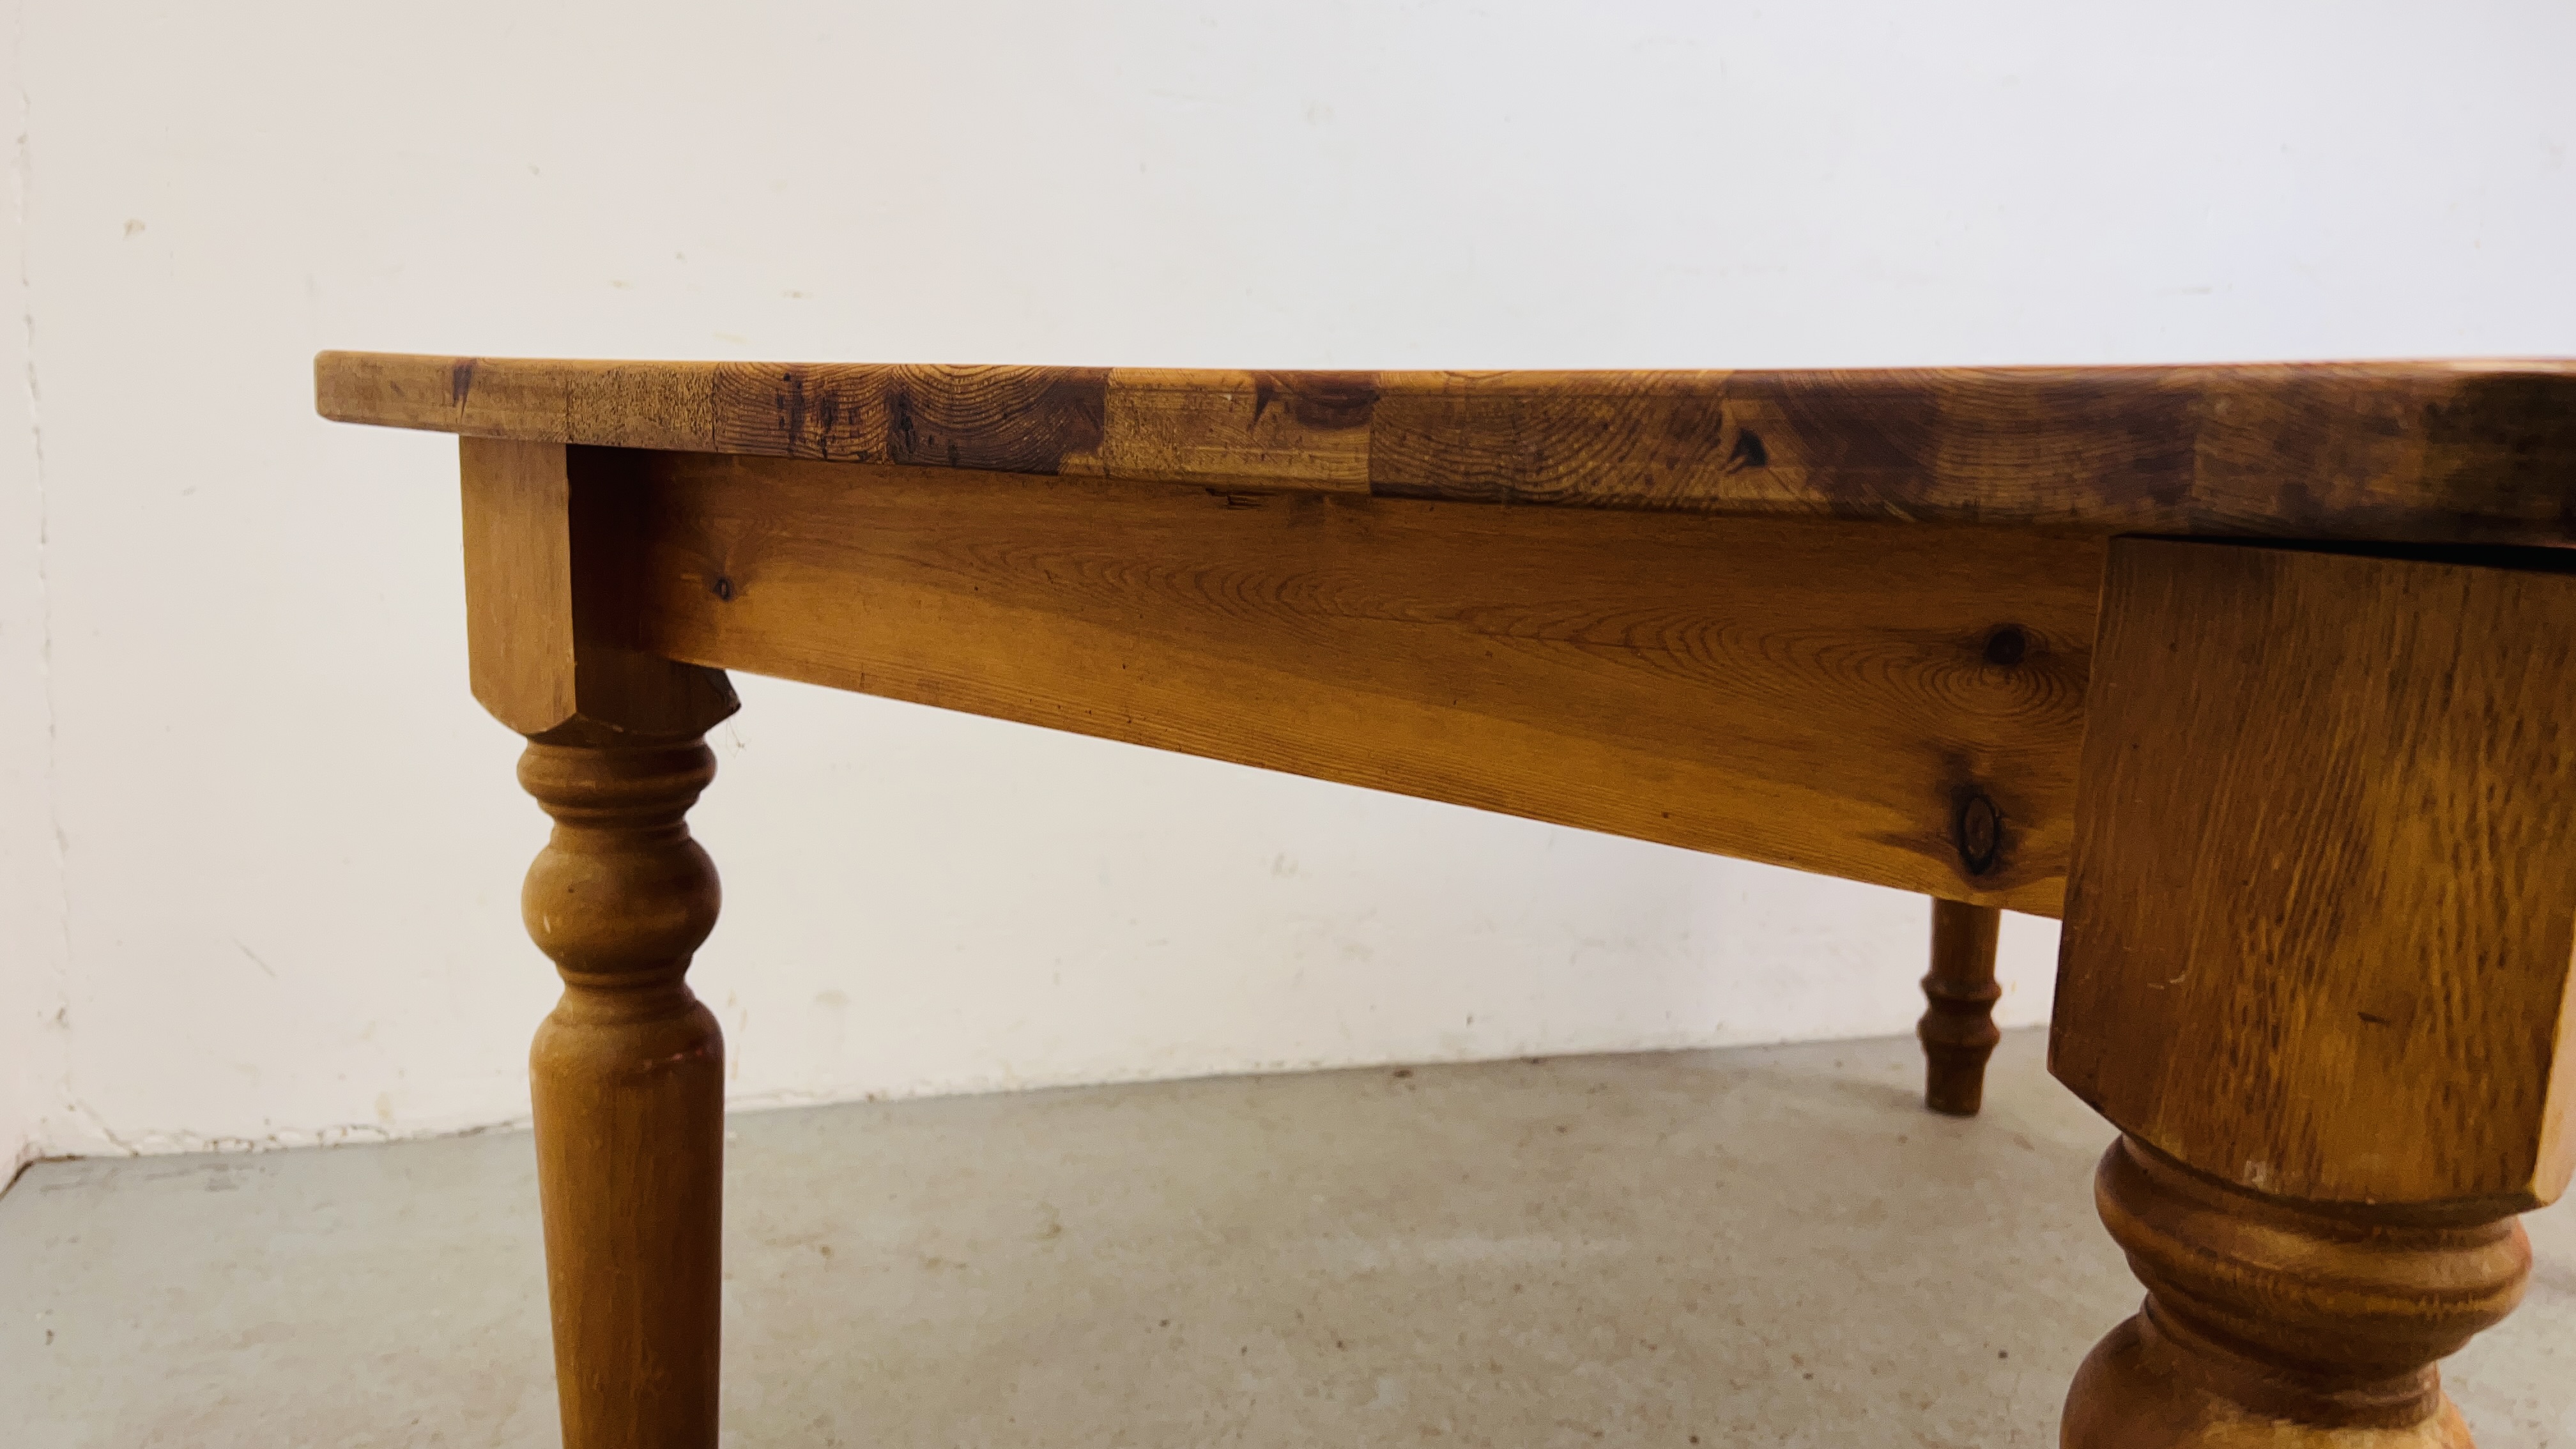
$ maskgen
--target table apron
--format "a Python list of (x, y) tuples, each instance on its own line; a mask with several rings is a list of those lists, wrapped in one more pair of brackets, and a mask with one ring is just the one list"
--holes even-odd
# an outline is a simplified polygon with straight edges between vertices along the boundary
[(615, 641), (689, 663), (777, 676), (2047, 915), (2060, 909), (2104, 545), (2099, 539), (2005, 528), (1551, 509), (681, 453), (631, 452), (600, 476), (619, 524), (576, 546), (615, 553), (593, 575), (620, 579)]

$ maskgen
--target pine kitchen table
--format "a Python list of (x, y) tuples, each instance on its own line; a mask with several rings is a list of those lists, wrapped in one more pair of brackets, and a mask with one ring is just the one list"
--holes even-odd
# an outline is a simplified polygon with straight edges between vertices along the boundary
[(316, 362), (325, 417), (460, 434), (473, 693), (529, 743), (518, 774), (556, 824), (525, 885), (525, 921), (565, 983), (531, 1057), (562, 1422), (571, 1449), (707, 1449), (716, 1437), (721, 1038), (682, 976), (717, 915), (717, 876), (683, 821), (713, 770), (701, 733), (734, 709), (734, 668), (1315, 776), (2064, 919), (2050, 1070), (2119, 1130), (2093, 1184), (2100, 1213), (2148, 1291), (2077, 1372), (2063, 1421), (2070, 1448), (2467, 1446), (2434, 1364), (2513, 1308), (2530, 1262), (2516, 1215), (2554, 1199), (2570, 1178), (2576, 834), (2576, 363), (2427, 363), (1835, 372), (1351, 373), (537, 361), (326, 352)]

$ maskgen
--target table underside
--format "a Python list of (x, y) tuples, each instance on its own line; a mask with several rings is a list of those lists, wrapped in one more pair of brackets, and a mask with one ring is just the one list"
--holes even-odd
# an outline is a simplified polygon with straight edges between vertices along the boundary
[(717, 914), (716, 874), (683, 822), (715, 765), (700, 736), (736, 707), (724, 671), (745, 670), (1796, 867), (1942, 897), (1956, 945), (1991, 947), (1991, 906), (2064, 917), (2050, 1069), (2122, 1132), (2095, 1182), (2103, 1218), (2149, 1292), (2148, 1308), (2098, 1344), (2068, 1395), (2068, 1449), (2469, 1449), (2432, 1365), (2511, 1309), (2530, 1263), (2514, 1214), (2555, 1198), (2576, 1168), (2576, 990), (2576, 371), (2561, 363), (1778, 374), (1298, 374), (521, 362), (325, 354), (317, 378), (330, 416), (463, 433), (467, 618), (475, 695), (530, 743), (519, 777), (557, 824), (526, 882), (526, 922), (566, 984), (531, 1058), (566, 1443), (585, 1449), (707, 1449), (715, 1440), (723, 1073), (721, 1032), (682, 978)]

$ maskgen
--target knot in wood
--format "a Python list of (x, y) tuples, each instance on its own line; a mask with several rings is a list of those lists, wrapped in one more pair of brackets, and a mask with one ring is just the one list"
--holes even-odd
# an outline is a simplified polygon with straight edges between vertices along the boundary
[(2002, 854), (2004, 827), (2001, 811), (1984, 791), (1971, 787), (1960, 792), (1953, 819), (1953, 841), (1963, 871), (1970, 877), (1982, 876), (1994, 869)]

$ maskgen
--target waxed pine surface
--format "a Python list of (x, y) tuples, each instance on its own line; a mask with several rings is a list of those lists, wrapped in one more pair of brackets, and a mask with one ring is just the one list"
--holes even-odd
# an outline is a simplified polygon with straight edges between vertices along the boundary
[[(2090, 1173), (2110, 1130), (2042, 1074), (2039, 1037), (2015, 1032), (1997, 1054), (1983, 1118), (1956, 1122), (1920, 1109), (1918, 1050), (1907, 1040), (1215, 1080), (737, 1115), (729, 1124), (723, 1416), (726, 1445), (1689, 1445), (2053, 1446), (2058, 1399), (2079, 1357), (2140, 1295), (2090, 1211)], [(0, 1392), (11, 1446), (548, 1445), (556, 1442), (531, 1145), (523, 1133), (385, 1147), (39, 1165), (0, 1199)], [(2447, 1365), (2450, 1389), (2487, 1445), (2576, 1446), (2576, 1219), (2562, 1207), (2528, 1219), (2539, 1258), (2526, 1306)]]
[(1201, 484), (1239, 484), (1495, 503), (1963, 522), (2114, 533), (2143, 531), (2464, 542), (2566, 543), (2565, 479), (2576, 452), (2576, 363), (2555, 360), (2322, 362), (2176, 367), (2057, 367), (1707, 372), (1300, 372), (1064, 367), (597, 361), (333, 352), (315, 357), (316, 408), (336, 420), (526, 441)]

